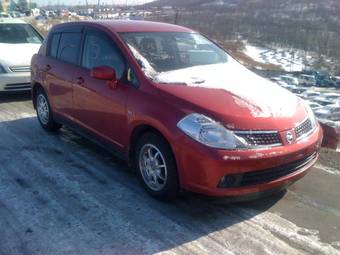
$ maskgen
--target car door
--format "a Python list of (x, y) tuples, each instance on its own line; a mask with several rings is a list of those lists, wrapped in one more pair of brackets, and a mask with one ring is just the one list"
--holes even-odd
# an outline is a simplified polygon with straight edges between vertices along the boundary
[[(124, 58), (120, 51), (115, 44), (111, 37), (102, 31), (93, 29), (88, 29), (84, 31), (83, 47), (81, 65), (75, 71), (73, 87), (73, 97), (74, 103), (73, 107), (75, 112), (74, 118), (78, 121), (78, 123), (98, 136), (104, 138), (121, 149), (125, 148), (124, 143), (126, 139), (127, 122), (126, 105), (129, 92), (132, 87), (128, 83), (124, 77), (126, 74), (126, 63)], [(108, 81), (93, 78), (90, 74), (93, 67), (108, 66), (115, 70), (118, 81), (118, 85), (114, 88), (108, 84)]]
[(49, 97), (53, 107), (54, 111), (67, 117), (72, 116), (73, 98), (73, 76), (75, 68), (79, 61), (79, 52), (81, 41), (81, 32), (79, 27), (77, 31), (66, 31), (53, 33), (50, 38), (48, 54), (45, 65), (46, 75), (46, 81), (49, 92)]

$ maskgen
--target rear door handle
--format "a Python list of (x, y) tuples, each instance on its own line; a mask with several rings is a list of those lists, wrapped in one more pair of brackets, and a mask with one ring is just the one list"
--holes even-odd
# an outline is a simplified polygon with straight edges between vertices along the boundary
[(77, 85), (84, 85), (85, 81), (82, 77), (77, 77), (75, 81)]

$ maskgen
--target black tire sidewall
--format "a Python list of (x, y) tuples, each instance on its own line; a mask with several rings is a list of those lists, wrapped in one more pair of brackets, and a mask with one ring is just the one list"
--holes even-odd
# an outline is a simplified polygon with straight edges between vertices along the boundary
[[(147, 191), (150, 194), (154, 197), (158, 199), (165, 200), (169, 200), (173, 199), (177, 196), (179, 188), (178, 176), (176, 162), (170, 146), (168, 142), (160, 135), (152, 132), (150, 132), (143, 135), (136, 144), (134, 156), (134, 163), (136, 171), (138, 178), (142, 185)], [(141, 170), (139, 166), (139, 155), (140, 151), (145, 144), (151, 144), (158, 148), (162, 154), (166, 164), (167, 168), (167, 178), (166, 183), (162, 190), (158, 191), (152, 190), (145, 182), (142, 175)]]

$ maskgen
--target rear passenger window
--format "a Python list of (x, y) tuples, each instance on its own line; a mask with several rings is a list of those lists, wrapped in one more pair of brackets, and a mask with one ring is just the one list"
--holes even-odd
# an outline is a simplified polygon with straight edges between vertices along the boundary
[(59, 45), (58, 50), (58, 58), (64, 61), (69, 63), (78, 64), (78, 60), (79, 52), (81, 44), (81, 33), (62, 33), (61, 36)]
[(56, 58), (57, 56), (58, 49), (59, 45), (60, 37), (61, 37), (60, 33), (55, 33), (57, 34), (53, 34), (51, 38), (51, 42), (49, 48), (49, 55), (52, 57)]
[(125, 61), (112, 40), (102, 33), (92, 32), (92, 31), (87, 33), (85, 40), (82, 61), (82, 66), (89, 69), (100, 66), (108, 66), (114, 68), (118, 79), (122, 78), (123, 74), (125, 70)]

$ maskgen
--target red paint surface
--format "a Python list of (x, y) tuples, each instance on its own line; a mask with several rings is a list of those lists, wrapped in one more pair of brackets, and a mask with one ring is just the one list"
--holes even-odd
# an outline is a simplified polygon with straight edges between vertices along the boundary
[[(322, 129), (318, 126), (314, 133), (302, 141), (273, 148), (258, 150), (232, 151), (213, 149), (201, 144), (186, 136), (176, 125), (187, 113), (198, 112), (207, 115), (219, 121), (233, 126), (237, 129), (278, 130), (283, 137), (286, 131), (291, 130), (299, 123), (306, 118), (306, 111), (303, 105), (299, 103), (294, 116), (281, 118), (270, 117), (262, 118), (255, 118), (247, 108), (241, 107), (234, 102), (231, 94), (227, 92), (204, 88), (190, 88), (183, 85), (176, 85), (172, 86), (154, 84), (144, 74), (126, 46), (120, 39), (116, 32), (143, 31), (160, 31), (193, 32), (188, 29), (176, 26), (157, 23), (117, 21), (113, 22), (81, 22), (76, 24), (95, 27), (108, 34), (118, 46), (137, 76), (140, 84), (137, 88), (123, 82), (118, 82), (117, 87), (113, 88), (104, 80), (94, 79), (88, 69), (60, 62), (54, 59), (40, 55), (34, 55), (32, 62), (32, 82), (43, 86), (49, 97), (54, 113), (68, 119), (110, 143), (127, 156), (129, 155), (132, 134), (134, 130), (142, 125), (150, 126), (159, 131), (170, 144), (176, 159), (181, 187), (188, 190), (213, 195), (222, 196), (227, 195), (236, 196), (284, 186), (304, 176), (316, 161), (292, 174), (268, 183), (249, 187), (230, 189), (217, 188), (218, 181), (226, 174), (263, 170), (296, 161), (311, 154), (319, 149), (322, 137)], [(49, 71), (44, 70), (47, 64), (52, 67)], [(71, 24), (63, 24), (56, 27), (68, 26)], [(83, 82), (78, 82), (81, 76)], [(269, 96), (271, 91), (266, 91)]]

